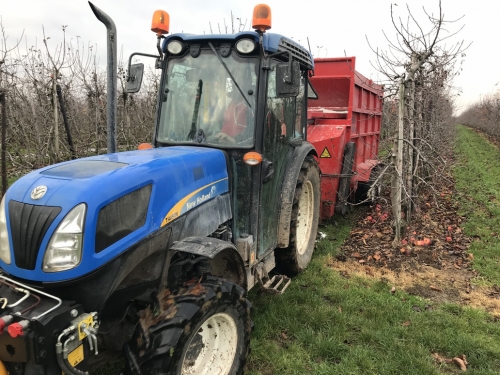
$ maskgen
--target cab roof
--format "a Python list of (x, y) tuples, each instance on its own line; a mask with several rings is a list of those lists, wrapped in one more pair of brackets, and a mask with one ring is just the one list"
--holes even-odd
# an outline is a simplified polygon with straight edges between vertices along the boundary
[[(271, 33), (263, 33), (263, 45), (265, 52), (272, 53), (283, 51), (289, 51), (292, 55), (293, 59), (297, 60), (303, 66), (310, 70), (314, 69), (314, 61), (311, 53), (302, 46), (291, 39), (279, 34)], [(166, 37), (163, 43), (163, 52), (166, 52), (166, 46), (168, 42), (175, 39), (184, 41), (190, 43), (207, 41), (211, 40), (216, 41), (225, 41), (233, 43), (240, 39), (245, 38), (253, 39), (257, 44), (259, 40), (259, 33), (252, 31), (245, 31), (234, 34), (204, 34), (200, 35), (181, 33), (172, 34)]]

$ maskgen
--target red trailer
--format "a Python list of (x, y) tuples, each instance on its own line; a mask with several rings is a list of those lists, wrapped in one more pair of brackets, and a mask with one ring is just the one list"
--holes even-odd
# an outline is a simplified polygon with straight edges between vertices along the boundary
[(329, 218), (335, 213), (345, 213), (347, 200), (353, 197), (360, 183), (368, 183), (373, 169), (378, 163), (377, 159), (382, 112), (382, 86), (365, 77), (355, 70), (355, 57), (346, 57), (342, 58), (327, 58), (315, 59), (314, 76), (309, 79), (318, 96), (318, 99), (310, 99), (308, 105), (308, 122), (307, 139), (315, 146), (319, 159), (319, 166), (321, 170), (321, 219)]

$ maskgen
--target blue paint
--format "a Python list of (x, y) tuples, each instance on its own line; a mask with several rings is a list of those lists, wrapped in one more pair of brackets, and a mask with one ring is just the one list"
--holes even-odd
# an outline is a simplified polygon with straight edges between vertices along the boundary
[[(190, 202), (190, 208), (185, 207), (181, 214), (212, 198), (229, 191), (226, 161), (223, 151), (199, 147), (177, 146), (173, 147), (110, 154), (66, 162), (44, 168), (33, 172), (16, 181), (6, 193), (6, 211), (9, 233), (10, 229), (8, 202), (12, 199), (21, 202), (38, 205), (58, 206), (63, 209), (49, 228), (42, 242), (35, 269), (31, 271), (16, 267), (10, 237), (12, 263), (8, 265), (0, 260), (0, 267), (10, 274), (28, 280), (48, 282), (62, 281), (81, 277), (95, 270), (121, 254), (139, 241), (160, 228), (163, 220), (176, 204), (196, 191), (200, 190)], [(96, 227), (99, 210), (116, 199), (148, 184), (153, 184), (148, 214), (145, 225), (97, 254), (94, 250)], [(87, 204), (82, 260), (78, 267), (71, 270), (52, 273), (46, 273), (41, 270), (46, 248), (54, 231), (69, 211), (82, 202)], [(30, 196), (31, 190), (40, 185), (47, 185), (47, 193), (40, 200), (33, 200)], [(203, 171), (203, 175), (200, 179), (200, 167)], [(92, 165), (96, 166), (92, 172)]]

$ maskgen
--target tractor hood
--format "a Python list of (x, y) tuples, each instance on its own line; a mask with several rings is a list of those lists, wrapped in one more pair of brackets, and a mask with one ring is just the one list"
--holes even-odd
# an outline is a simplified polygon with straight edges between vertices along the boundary
[[(222, 151), (208, 148), (179, 146), (173, 147), (116, 153), (64, 162), (35, 171), (19, 179), (6, 193), (5, 205), (12, 263), (7, 264), (0, 260), (0, 266), (9, 273), (24, 279), (42, 281), (61, 281), (80, 277), (93, 271), (122, 253), (145, 237), (178, 218), (188, 211), (217, 196), (228, 192), (228, 176), (225, 156)], [(79, 265), (72, 269), (58, 272), (44, 272), (42, 267), (44, 255), (52, 235), (66, 215), (74, 208), (83, 202), (86, 206), (84, 224), (82, 257)]]

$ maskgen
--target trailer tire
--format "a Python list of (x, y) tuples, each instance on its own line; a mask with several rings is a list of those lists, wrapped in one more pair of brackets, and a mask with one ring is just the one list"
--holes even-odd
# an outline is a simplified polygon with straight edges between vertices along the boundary
[(179, 294), (174, 296), (172, 305), (176, 309), (164, 320), (144, 332), (142, 321), (132, 339), (125, 349), (130, 374), (141, 374), (196, 375), (204, 373), (210, 374), (216, 372), (222, 375), (237, 375), (242, 374), (248, 351), (252, 324), (250, 315), (251, 305), (246, 298), (244, 289), (230, 281), (206, 275), (201, 282), (195, 282), (191, 289), (180, 288)]
[(290, 276), (294, 276), (306, 268), (311, 260), (314, 249), (319, 219), (320, 199), (320, 175), (318, 165), (315, 159), (311, 156), (307, 156), (302, 164), (296, 185), (291, 216), (289, 246), (286, 248), (276, 249), (276, 257), (277, 269), (284, 274)]

